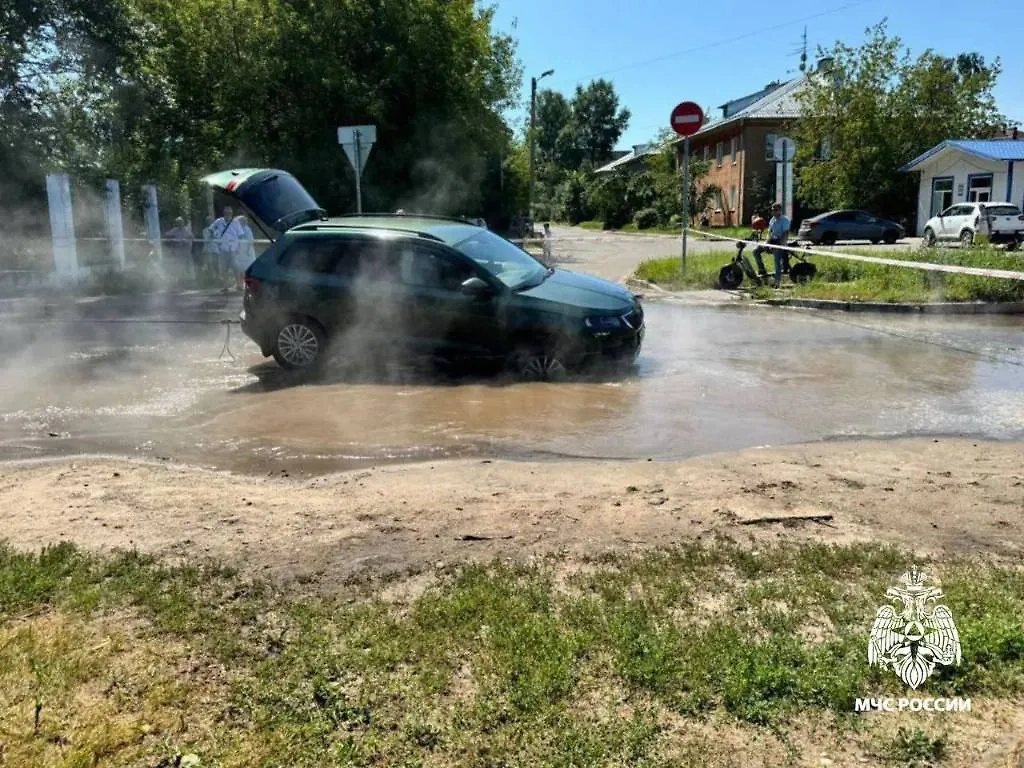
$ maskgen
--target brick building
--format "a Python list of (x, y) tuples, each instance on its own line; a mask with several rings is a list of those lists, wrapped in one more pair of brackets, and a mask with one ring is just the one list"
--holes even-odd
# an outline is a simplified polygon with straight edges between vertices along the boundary
[[(784, 82), (773, 82), (756, 92), (721, 105), (722, 116), (711, 121), (690, 138), (691, 157), (705, 159), (711, 163), (710, 171), (702, 183), (717, 185), (722, 191), (713, 205), (712, 225), (741, 226), (750, 221), (754, 213), (755, 202), (752, 188), (758, 178), (767, 188), (767, 198), (781, 202), (781, 171), (774, 159), (774, 146), (776, 138), (789, 132), (800, 115), (799, 94), (812, 73)], [(786, 180), (788, 207), (796, 224), (800, 211), (793, 195), (792, 164)], [(681, 165), (683, 153), (683, 140), (677, 139), (677, 162)], [(827, 71), (829, 59), (821, 59), (815, 72)], [(757, 211), (769, 216), (771, 211)]]

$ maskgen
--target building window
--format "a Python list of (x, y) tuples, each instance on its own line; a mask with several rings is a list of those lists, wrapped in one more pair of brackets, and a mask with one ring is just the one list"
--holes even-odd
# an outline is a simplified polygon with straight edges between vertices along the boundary
[(734, 184), (730, 189), (730, 210), (735, 211), (736, 207), (737, 188)]
[(992, 174), (985, 174), (983, 175), (970, 175), (968, 178), (968, 183), (967, 202), (983, 203), (991, 201), (992, 186), (993, 178)]
[(930, 216), (934, 216), (947, 209), (953, 204), (954, 186), (954, 177), (935, 177), (932, 181), (932, 198), (930, 212)]
[(724, 152), (724, 142), (720, 141), (716, 145), (716, 163), (717, 167), (721, 167), (723, 162)]
[(703, 149), (703, 158), (705, 162), (710, 162), (710, 145), (705, 145)]
[(831, 142), (829, 138), (826, 137), (821, 140), (819, 153), (820, 159), (827, 161), (831, 158)]
[(730, 148), (731, 158), (733, 165), (737, 164), (737, 158), (739, 138), (734, 136), (731, 140), (731, 144)]
[(766, 134), (765, 153), (765, 159), (770, 161), (775, 159), (774, 151), (774, 147), (777, 135), (773, 133)]

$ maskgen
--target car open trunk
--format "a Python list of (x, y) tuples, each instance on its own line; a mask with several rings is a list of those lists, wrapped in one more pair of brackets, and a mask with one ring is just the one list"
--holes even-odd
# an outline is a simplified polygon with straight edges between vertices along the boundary
[(252, 221), (273, 241), (289, 229), (304, 223), (324, 218), (326, 213), (298, 181), (289, 172), (273, 169), (236, 169), (215, 173), (204, 178), (203, 182), (216, 191), (233, 199), (254, 220)]

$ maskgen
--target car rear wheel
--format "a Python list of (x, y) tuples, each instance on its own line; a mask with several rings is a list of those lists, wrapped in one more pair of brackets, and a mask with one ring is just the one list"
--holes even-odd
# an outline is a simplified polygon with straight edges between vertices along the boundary
[(722, 289), (736, 289), (742, 284), (744, 275), (742, 269), (735, 264), (729, 264), (721, 268), (719, 275), (719, 284)]
[(281, 326), (276, 335), (273, 355), (278, 364), (289, 370), (311, 370), (323, 360), (326, 337), (320, 325), (308, 317), (291, 318)]
[(925, 246), (930, 247), (934, 247), (937, 241), (936, 236), (934, 232), (931, 228), (925, 228), (923, 235), (923, 241)]
[(898, 232), (889, 230), (891, 231), (886, 231), (883, 235), (883, 242), (890, 245), (895, 244), (898, 239)]
[(966, 229), (961, 232), (960, 237), (960, 242), (963, 247), (969, 247), (973, 244), (974, 240), (974, 232), (968, 229)]
[(827, 246), (834, 246), (838, 239), (836, 232), (827, 232), (822, 235), (820, 242), (821, 244)]

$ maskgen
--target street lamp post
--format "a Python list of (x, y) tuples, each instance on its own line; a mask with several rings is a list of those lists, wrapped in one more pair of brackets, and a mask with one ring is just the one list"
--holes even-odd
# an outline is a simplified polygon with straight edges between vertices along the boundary
[(531, 228), (534, 220), (535, 159), (535, 151), (534, 146), (535, 142), (536, 94), (538, 81), (554, 73), (554, 69), (549, 69), (537, 77), (531, 78), (531, 101), (529, 130), (530, 134), (529, 141), (529, 203), (528, 212)]

